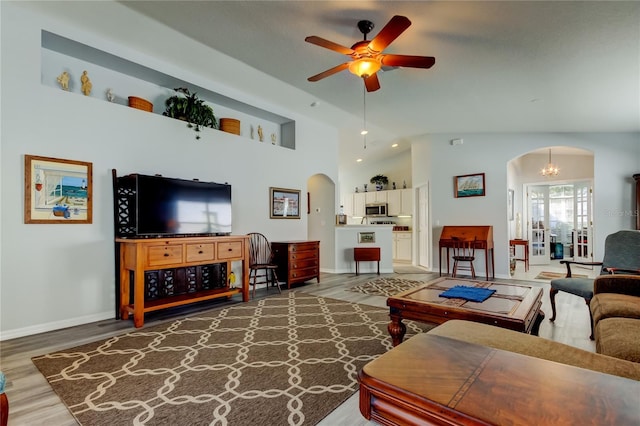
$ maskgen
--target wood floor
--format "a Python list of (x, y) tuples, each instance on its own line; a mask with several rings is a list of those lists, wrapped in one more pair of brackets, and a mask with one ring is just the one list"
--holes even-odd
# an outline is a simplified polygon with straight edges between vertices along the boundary
[[(133, 326), (131, 321), (122, 321), (113, 319), (27, 337), (0, 342), (0, 368), (7, 376), (6, 393), (10, 403), (9, 426), (38, 425), (56, 426), (77, 425), (75, 421), (31, 361), (32, 357), (102, 339), (131, 330)], [(554, 324), (548, 321), (551, 312), (548, 295), (549, 284), (536, 279), (535, 284), (544, 288), (543, 307), (547, 317), (541, 325), (540, 336), (591, 351), (595, 351), (595, 344), (589, 340), (590, 327), (588, 310), (583, 299), (561, 292), (556, 296), (558, 316)], [(372, 296), (344, 290), (376, 278), (376, 274), (362, 274), (357, 277), (353, 274), (321, 274), (321, 284), (316, 284), (314, 280), (309, 283), (295, 286), (291, 291), (300, 291), (320, 296), (382, 307), (386, 307), (386, 297)], [(375, 425), (364, 419), (359, 412), (357, 393), (320, 422), (320, 426), (354, 425)], [(231, 301), (208, 302), (200, 305), (165, 310), (147, 315), (145, 321), (145, 327), (186, 315), (197, 310), (243, 302), (235, 298)], [(401, 277), (414, 280), (426, 281), (436, 275), (420, 273), (414, 268), (398, 268), (397, 271), (419, 273), (381, 274), (382, 277)], [(276, 289), (258, 288), (257, 298), (278, 294)]]

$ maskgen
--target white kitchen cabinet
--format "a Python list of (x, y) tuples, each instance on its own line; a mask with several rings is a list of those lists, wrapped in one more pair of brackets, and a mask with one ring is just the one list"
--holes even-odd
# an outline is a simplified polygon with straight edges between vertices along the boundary
[(393, 232), (393, 243), (392, 256), (393, 260), (397, 261), (401, 261), (412, 262), (412, 232)]
[(346, 194), (341, 197), (341, 198), (340, 202), (343, 207), (344, 214), (349, 217), (355, 216), (354, 215), (354, 195), (356, 194)]
[(365, 215), (366, 193), (353, 193), (353, 217), (364, 217)]
[(389, 216), (400, 216), (402, 215), (413, 216), (413, 193), (411, 188), (387, 191), (388, 212)]
[(366, 196), (365, 194), (366, 203), (387, 203), (387, 193), (391, 191), (368, 191), (370, 192), (365, 192)]

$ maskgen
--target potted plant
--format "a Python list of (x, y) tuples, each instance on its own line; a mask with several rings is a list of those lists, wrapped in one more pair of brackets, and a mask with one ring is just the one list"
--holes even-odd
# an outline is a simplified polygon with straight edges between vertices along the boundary
[[(165, 102), (165, 111), (162, 115), (186, 121), (189, 128), (194, 128), (195, 132), (200, 132), (200, 126), (207, 127), (216, 128), (217, 121), (212, 108), (208, 105), (202, 99), (198, 98), (197, 93), (192, 93), (186, 88), (175, 88), (176, 95), (169, 97)], [(196, 133), (196, 139), (200, 139), (199, 133)]]
[(370, 179), (370, 183), (375, 184), (376, 186), (376, 190), (378, 191), (383, 190), (384, 186), (388, 184), (388, 178), (383, 175), (379, 174), (374, 176)]

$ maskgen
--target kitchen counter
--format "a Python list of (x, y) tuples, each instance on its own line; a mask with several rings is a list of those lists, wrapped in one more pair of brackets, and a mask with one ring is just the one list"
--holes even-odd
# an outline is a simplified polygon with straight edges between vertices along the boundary
[[(355, 263), (352, 250), (356, 247), (379, 247), (381, 256), (380, 265), (380, 273), (393, 273), (392, 248), (393, 233), (392, 231), (393, 225), (389, 224), (377, 224), (373, 225), (344, 225), (335, 227), (336, 267), (336, 273), (355, 273)], [(377, 262), (360, 262), (359, 270), (360, 274), (377, 273)], [(369, 243), (366, 238), (372, 234), (375, 241)]]

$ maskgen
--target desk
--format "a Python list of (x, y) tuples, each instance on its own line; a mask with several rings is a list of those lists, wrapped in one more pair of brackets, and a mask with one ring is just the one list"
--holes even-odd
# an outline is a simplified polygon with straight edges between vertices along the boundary
[[(525, 265), (525, 271), (528, 271), (529, 267), (529, 241), (521, 239), (512, 239), (509, 243), (512, 250), (513, 250), (514, 260), (519, 261), (524, 261)], [(524, 258), (519, 258), (515, 257), (516, 255), (516, 246), (523, 246), (524, 254)]]
[(358, 376), (360, 384), (360, 411), (365, 418), (384, 425), (514, 425), (531, 424), (548, 426), (563, 425), (625, 425), (640, 424), (640, 411), (638, 407), (638, 381), (593, 371), (422, 332), (363, 366)]
[(465, 240), (476, 240), (475, 249), (484, 250), (485, 262), (486, 279), (489, 280), (489, 257), (491, 260), (491, 277), (495, 278), (493, 231), (492, 226), (444, 226), (439, 241), (439, 251), (438, 255), (439, 259), (440, 277), (442, 274), (442, 264), (441, 259), (442, 249), (446, 248), (447, 275), (449, 273), (450, 265), (449, 250), (453, 245), (453, 237)]

